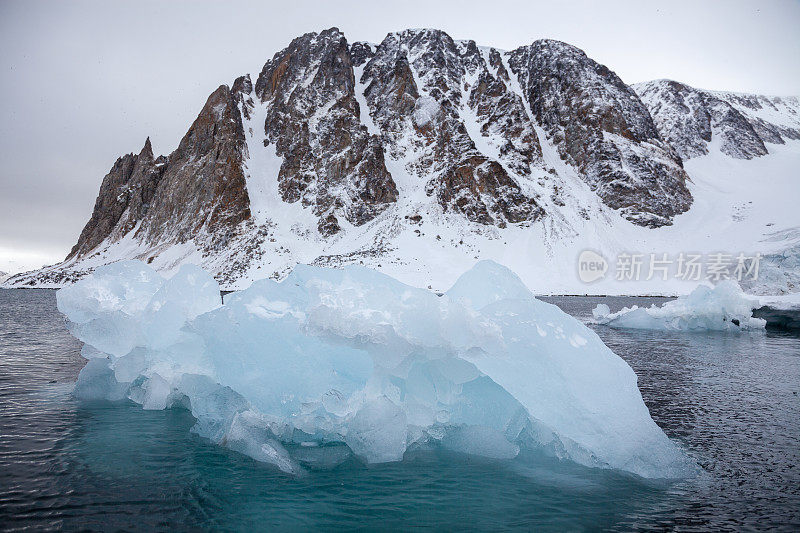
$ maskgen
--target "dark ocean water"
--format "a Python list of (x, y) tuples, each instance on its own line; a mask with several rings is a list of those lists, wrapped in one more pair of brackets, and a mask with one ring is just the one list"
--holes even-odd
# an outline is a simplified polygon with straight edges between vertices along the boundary
[[(297, 478), (286, 475), (243, 456), (211, 444), (189, 432), (194, 420), (186, 410), (144, 411), (132, 403), (81, 403), (70, 397), (71, 386), (84, 362), (79, 354), (80, 344), (69, 336), (56, 309), (53, 290), (0, 290), (0, 529), (167, 529), (262, 530), (339, 529), (397, 530), (418, 527), (443, 530), (721, 530), (768, 529), (798, 530), (800, 519), (800, 337), (774, 332), (749, 335), (638, 332), (596, 327), (603, 340), (638, 372), (640, 389), (655, 421), (703, 467), (704, 476), (677, 482), (647, 482), (628, 475), (544, 459), (500, 462), (435, 452), (409, 455), (404, 462), (366, 467), (355, 462)], [(630, 303), (647, 304), (658, 299), (553, 297), (545, 299), (584, 320), (600, 300), (615, 310)]]

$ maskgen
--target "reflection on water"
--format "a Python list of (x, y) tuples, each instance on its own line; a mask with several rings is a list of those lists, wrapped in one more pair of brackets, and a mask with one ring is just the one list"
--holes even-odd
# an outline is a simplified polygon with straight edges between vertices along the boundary
[[(411, 526), (442, 528), (585, 530), (674, 528), (691, 529), (800, 527), (800, 444), (800, 399), (800, 344), (797, 337), (772, 333), (747, 335), (664, 333), (595, 328), (607, 344), (630, 363), (639, 376), (639, 386), (655, 420), (703, 466), (707, 474), (700, 479), (671, 483), (650, 483), (622, 474), (531, 456), (512, 462), (499, 462), (439, 452), (409, 454), (404, 462), (366, 467), (352, 460), (331, 471), (315, 471), (295, 479), (243, 456), (208, 443), (189, 432), (194, 420), (186, 410), (144, 411), (131, 403), (80, 404), (70, 397), (71, 384), (82, 365), (78, 343), (68, 335), (56, 310), (53, 291), (0, 290), (0, 527), (49, 526), (70, 529), (158, 528), (252, 529), (343, 528), (401, 529)], [(547, 298), (577, 317), (588, 320), (599, 298)], [(614, 310), (635, 300), (604, 298)]]

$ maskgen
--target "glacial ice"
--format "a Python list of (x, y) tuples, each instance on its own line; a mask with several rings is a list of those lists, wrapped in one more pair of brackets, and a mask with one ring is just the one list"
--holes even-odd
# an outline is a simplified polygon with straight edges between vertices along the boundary
[(637, 388), (635, 373), (588, 328), (554, 306), (537, 300), (513, 272), (489, 260), (476, 264), (443, 296), (402, 283), (386, 275), (356, 265), (337, 270), (299, 265), (284, 281), (260, 280), (246, 290), (228, 295), (221, 306), (218, 283), (198, 267), (187, 265), (167, 280), (139, 261), (126, 261), (98, 268), (94, 274), (57, 293), (58, 309), (66, 315), (69, 330), (85, 344), (82, 354), (89, 360), (76, 383), (75, 395), (82, 398), (130, 399), (147, 409), (188, 408), (196, 419), (195, 433), (293, 474), (322, 465), (335, 466), (353, 455), (367, 464), (401, 460), (409, 449), (436, 447), (497, 459), (511, 459), (528, 449), (591, 466), (621, 469), (646, 477), (681, 477), (693, 471), (693, 464), (652, 420)]
[(648, 308), (626, 307), (615, 313), (611, 313), (608, 305), (600, 304), (593, 309), (593, 316), (598, 323), (620, 328), (645, 329), (676, 331), (705, 331), (709, 330), (726, 331), (764, 330), (766, 324), (765, 320), (752, 317), (752, 311), (760, 306), (757, 299), (747, 297), (733, 280), (725, 280), (712, 287), (701, 285), (694, 289), (690, 294), (668, 302), (659, 307), (654, 305)]

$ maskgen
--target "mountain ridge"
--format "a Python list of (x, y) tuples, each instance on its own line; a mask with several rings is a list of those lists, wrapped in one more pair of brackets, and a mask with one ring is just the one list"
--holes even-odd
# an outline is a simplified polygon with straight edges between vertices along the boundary
[[(104, 262), (136, 256), (167, 272), (185, 260), (196, 262), (212, 271), (225, 287), (237, 287), (258, 276), (281, 277), (297, 262), (337, 265), (359, 261), (382, 269), (385, 262), (410, 272), (431, 271), (431, 265), (410, 256), (425, 248), (449, 246), (442, 256), (458, 255), (460, 262), (487, 254), (487, 240), (539, 237), (546, 261), (563, 262), (566, 250), (592, 233), (606, 241), (617, 226), (648, 240), (634, 225), (660, 235), (693, 207), (691, 180), (683, 163), (709, 153), (707, 146), (730, 131), (749, 140), (740, 151), (751, 158), (768, 156), (768, 145), (800, 140), (797, 99), (789, 99), (785, 109), (766, 121), (758, 112), (775, 98), (698, 90), (683, 84), (668, 94), (669, 83), (657, 81), (628, 86), (613, 72), (570, 44), (543, 39), (508, 52), (451, 37), (437, 29), (406, 30), (388, 34), (381, 43), (349, 42), (337, 28), (301, 35), (267, 61), (255, 81), (247, 74), (214, 91), (174, 152), (154, 158), (148, 138), (139, 154), (121, 156), (103, 180), (93, 214), (64, 263), (11, 278), (7, 286), (55, 286), (76, 280)], [(687, 113), (686, 97), (697, 104)]]

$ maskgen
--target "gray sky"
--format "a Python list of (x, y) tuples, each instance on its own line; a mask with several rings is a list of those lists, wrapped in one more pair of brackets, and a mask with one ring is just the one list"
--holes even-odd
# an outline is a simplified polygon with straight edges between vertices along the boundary
[(259, 72), (264, 62), (299, 34), (337, 26), (352, 40), (381, 41), (387, 32), (428, 26), (443, 29), (456, 39), (470, 39), (508, 50), (544, 37), (559, 39), (583, 48), (589, 56), (613, 69), (627, 84), (657, 78), (673, 78), (701, 88), (800, 96), (800, 1), (784, 1), (666, 2), (520, 1), (493, 0), (450, 2), (425, 1), (313, 2), (298, 0), (256, 3), (146, 2), (50, 2), (0, 0), (0, 118), (0, 271), (18, 271), (61, 260), (75, 242), (92, 209), (101, 180), (120, 154), (139, 151), (149, 134), (156, 154), (172, 152), (211, 92), (222, 83), (230, 84), (238, 74)]

